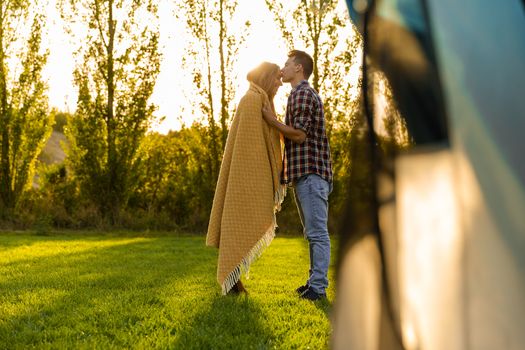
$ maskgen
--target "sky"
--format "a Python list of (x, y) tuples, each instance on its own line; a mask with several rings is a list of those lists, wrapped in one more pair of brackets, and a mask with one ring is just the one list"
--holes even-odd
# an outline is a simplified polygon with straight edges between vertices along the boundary
[[(192, 83), (189, 74), (185, 74), (182, 65), (182, 59), (184, 52), (185, 33), (184, 24), (177, 20), (174, 14), (174, 6), (172, 0), (159, 0), (160, 34), (160, 49), (163, 55), (163, 60), (151, 102), (158, 106), (155, 116), (165, 116), (163, 123), (154, 125), (154, 130), (165, 133), (171, 129), (175, 130), (180, 128), (183, 122), (188, 125), (195, 119), (188, 110), (189, 104), (186, 96), (192, 93), (191, 88)], [(249, 38), (244, 46), (240, 49), (235, 71), (239, 77), (236, 82), (234, 103), (240, 99), (248, 87), (245, 77), (248, 71), (263, 61), (269, 61), (282, 65), (286, 59), (287, 50), (278, 30), (263, 0), (239, 1), (237, 10), (239, 18), (249, 19), (251, 23)], [(59, 109), (72, 112), (75, 110), (77, 93), (72, 81), (72, 73), (74, 69), (73, 53), (77, 46), (64, 31), (64, 24), (55, 7), (55, 0), (49, 0), (48, 11), (48, 35), (44, 42), (50, 49), (50, 54), (44, 74), (48, 80), (50, 105)], [(282, 86), (275, 100), (277, 111), (283, 111), (289, 86)], [(343, 0), (340, 5), (345, 6)]]

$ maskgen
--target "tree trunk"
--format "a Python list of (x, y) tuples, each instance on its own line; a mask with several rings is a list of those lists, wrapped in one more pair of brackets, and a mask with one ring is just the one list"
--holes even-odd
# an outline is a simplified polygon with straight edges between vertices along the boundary
[[(2, 141), (1, 148), (1, 160), (0, 164), (1, 168), (0, 187), (0, 194), (2, 203), (4, 210), (8, 211), (12, 209), (14, 205), (12, 188), (11, 184), (10, 161), (10, 147), (9, 143), (10, 125), (10, 109), (8, 103), (6, 68), (6, 59), (4, 49), (4, 36), (3, 23), (4, 14), (0, 8), (0, 18), (2, 22), (0, 22), (0, 89), (1, 99), (0, 104)], [(8, 214), (6, 211), (1, 214)]]
[(118, 178), (118, 169), (115, 139), (114, 105), (114, 95), (115, 91), (114, 80), (114, 42), (116, 22), (113, 19), (113, 0), (109, 0), (109, 34), (107, 52), (108, 71), (107, 80), (107, 132), (108, 154), (108, 193), (109, 199), (108, 203), (110, 219), (113, 225), (118, 219), (120, 208), (119, 198), (121, 189), (117, 186)]
[(322, 28), (321, 29), (322, 19), (322, 0), (317, 13), (314, 12), (312, 20), (313, 20), (313, 29), (312, 33), (313, 37), (312, 39), (314, 48), (313, 57), (313, 86), (316, 91), (319, 92), (320, 88), (318, 63), (319, 61), (319, 41), (320, 35)]
[(220, 71), (221, 87), (221, 114), (220, 118), (221, 126), (221, 148), (224, 149), (228, 133), (227, 126), (227, 122), (229, 117), (228, 114), (226, 91), (226, 83), (227, 81), (225, 69), (225, 53), (224, 42), (226, 39), (226, 32), (223, 13), (224, 0), (219, 0), (219, 19), (220, 23), (219, 38)]
[[(209, 160), (210, 167), (212, 171), (212, 175), (214, 179), (217, 179), (220, 167), (219, 156), (219, 145), (217, 139), (218, 135), (217, 130), (217, 126), (214, 117), (213, 95), (212, 92), (212, 74), (211, 70), (210, 49), (209, 39), (207, 31), (207, 25), (205, 22), (204, 27), (205, 33), (204, 33), (206, 52), (207, 74), (207, 81), (208, 85), (207, 90), (207, 94), (209, 109), (208, 120), (209, 124), (210, 136), (210, 141), (209, 145), (211, 157)], [(205, 6), (202, 11), (206, 11)]]

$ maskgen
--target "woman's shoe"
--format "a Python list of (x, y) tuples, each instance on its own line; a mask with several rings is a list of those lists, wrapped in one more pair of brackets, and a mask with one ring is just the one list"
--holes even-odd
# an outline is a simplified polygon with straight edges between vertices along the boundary
[(234, 284), (230, 290), (227, 294), (239, 294), (243, 293), (248, 294), (247, 290), (245, 288), (240, 280), (238, 281), (237, 281), (235, 285)]
[(241, 281), (240, 280), (236, 283), (235, 287), (236, 286), (238, 290), (238, 293), (243, 293), (248, 294), (248, 293)]

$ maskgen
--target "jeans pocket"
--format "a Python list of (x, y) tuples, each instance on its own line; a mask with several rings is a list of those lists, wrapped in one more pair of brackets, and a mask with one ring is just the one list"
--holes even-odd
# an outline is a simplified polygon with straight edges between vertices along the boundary
[(310, 175), (311, 179), (310, 180), (310, 185), (311, 191), (315, 192), (319, 194), (323, 200), (328, 200), (328, 197), (331, 191), (331, 184), (324, 179), (318, 175), (314, 174)]
[(305, 174), (307, 175), (303, 175), (296, 180), (296, 184), (305, 184), (307, 183), (310, 176), (310, 174)]

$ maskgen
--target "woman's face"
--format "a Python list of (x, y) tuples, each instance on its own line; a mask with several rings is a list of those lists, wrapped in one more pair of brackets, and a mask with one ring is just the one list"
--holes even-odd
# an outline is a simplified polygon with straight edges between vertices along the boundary
[(274, 96), (276, 94), (280, 86), (282, 86), (281, 76), (281, 72), (279, 71), (275, 74), (273, 84), (273, 89), (272, 91)]

